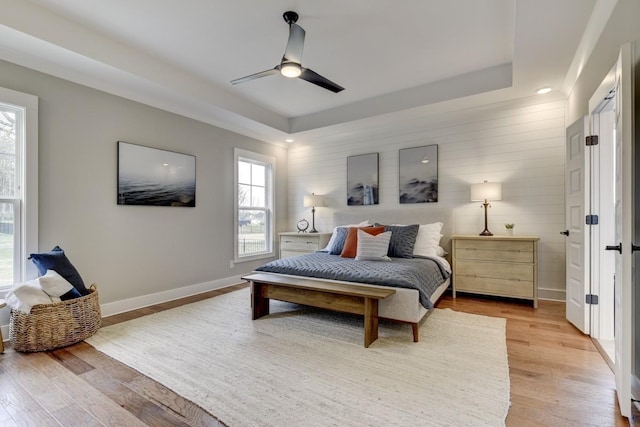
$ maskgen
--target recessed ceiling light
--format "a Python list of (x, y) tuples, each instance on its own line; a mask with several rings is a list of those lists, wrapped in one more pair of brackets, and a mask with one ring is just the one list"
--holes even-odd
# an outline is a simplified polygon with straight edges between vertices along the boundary
[(552, 91), (553, 90), (549, 87), (544, 87), (537, 90), (536, 89), (536, 93), (540, 95), (545, 94), (546, 94)]
[(165, 167), (168, 167), (170, 165), (167, 163), (163, 163), (164, 168)]
[(284, 140), (286, 141), (284, 142), (290, 143), (294, 142), (294, 139), (290, 138), (288, 138)]

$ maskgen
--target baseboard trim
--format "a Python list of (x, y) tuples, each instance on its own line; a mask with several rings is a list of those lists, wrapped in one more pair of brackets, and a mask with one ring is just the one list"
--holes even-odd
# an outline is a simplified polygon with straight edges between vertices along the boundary
[(195, 295), (209, 291), (219, 289), (243, 282), (240, 275), (221, 279), (155, 293), (104, 304), (100, 304), (102, 316), (107, 317), (126, 312), (190, 296)]
[[(106, 317), (174, 300), (234, 285), (243, 282), (240, 275), (221, 279), (155, 293), (104, 304), (100, 304), (102, 317)], [(5, 325), (0, 325), (3, 341), (8, 343), (9, 337), (9, 324)]]
[(543, 288), (538, 288), (538, 299), (542, 300), (561, 301), (563, 302), (566, 301), (566, 290), (553, 289)]

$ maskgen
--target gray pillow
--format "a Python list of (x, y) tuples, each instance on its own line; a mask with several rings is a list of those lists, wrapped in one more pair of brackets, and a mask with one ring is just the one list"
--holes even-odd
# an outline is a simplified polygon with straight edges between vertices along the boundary
[(413, 225), (385, 225), (385, 231), (391, 231), (392, 235), (390, 240), (388, 256), (400, 258), (413, 258), (413, 252), (416, 239), (419, 229), (418, 223)]
[(342, 252), (348, 235), (349, 227), (338, 227), (335, 232), (336, 234), (336, 238), (331, 248), (328, 248), (330, 254), (336, 255), (340, 255)]

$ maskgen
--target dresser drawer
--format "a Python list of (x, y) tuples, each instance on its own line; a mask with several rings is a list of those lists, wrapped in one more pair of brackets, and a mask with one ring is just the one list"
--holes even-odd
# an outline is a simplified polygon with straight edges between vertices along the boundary
[(456, 275), (460, 275), (472, 277), (478, 277), (494, 279), (502, 279), (514, 281), (524, 281), (533, 282), (534, 278), (534, 264), (529, 264), (507, 263), (464, 260), (456, 259)]
[(458, 274), (454, 276), (456, 291), (476, 293), (490, 295), (503, 296), (519, 298), (534, 298), (534, 285), (533, 281), (527, 281), (511, 280), (473, 276), (467, 276)]
[(489, 241), (467, 240), (458, 240), (456, 244), (455, 259), (461, 259), (478, 260), (499, 261), (522, 262), (530, 263), (534, 262), (534, 243), (529, 241)]
[(320, 250), (319, 243), (319, 238), (306, 236), (300, 235), (302, 236), (281, 236), (280, 245), (280, 250), (290, 250), (297, 251), (314, 252)]

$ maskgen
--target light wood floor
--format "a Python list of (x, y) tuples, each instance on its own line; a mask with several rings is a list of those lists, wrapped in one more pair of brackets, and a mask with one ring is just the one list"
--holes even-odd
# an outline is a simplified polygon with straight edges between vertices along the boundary
[[(135, 426), (140, 425), (163, 426), (221, 426), (216, 418), (152, 380), (83, 343), (50, 352), (28, 354), (18, 353), (9, 348), (0, 357), (0, 426)], [(511, 384), (511, 406), (507, 420), (507, 426), (624, 426), (630, 423), (619, 414), (616, 402), (614, 376), (588, 337), (580, 333), (564, 319), (564, 303), (540, 301), (538, 310), (527, 304), (462, 296), (455, 300), (445, 295), (436, 306), (466, 312), (507, 318), (507, 339)], [(143, 309), (105, 319), (103, 325), (109, 325), (239, 289), (247, 285), (237, 286)], [(411, 327), (407, 324), (407, 339), (411, 340)]]

